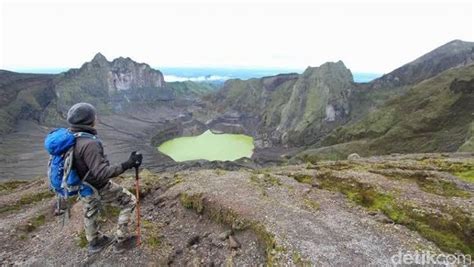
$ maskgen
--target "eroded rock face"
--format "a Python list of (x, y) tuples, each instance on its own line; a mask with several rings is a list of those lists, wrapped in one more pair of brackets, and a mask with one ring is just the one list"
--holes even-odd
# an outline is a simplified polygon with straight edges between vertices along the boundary
[(123, 90), (132, 90), (135, 88), (141, 88), (152, 87), (159, 88), (164, 86), (164, 79), (162, 74), (160, 71), (152, 69), (149, 65), (141, 63), (135, 63), (129, 58), (123, 58), (121, 57), (114, 60), (110, 65), (110, 69), (108, 72), (107, 80), (109, 92), (115, 92)]
[(89, 102), (95, 105), (100, 110), (107, 110), (120, 111), (129, 103), (135, 102), (142, 103), (152, 103), (158, 101), (167, 101), (175, 99), (174, 91), (166, 87), (162, 73), (143, 63), (138, 63), (129, 58), (120, 57), (110, 62), (99, 52), (90, 62), (86, 62), (80, 69), (73, 69), (57, 77), (57, 83), (55, 89), (58, 97), (58, 110), (65, 110), (79, 99), (85, 102)]
[(328, 121), (332, 121), (336, 120), (335, 106), (340, 106), (347, 111), (342, 113), (348, 113), (348, 107), (344, 107), (347, 100), (347, 96), (353, 79), (350, 70), (345, 67), (342, 61), (334, 63), (330, 62), (322, 65), (316, 68), (309, 67), (301, 76), (295, 84), (290, 98), (284, 107), (282, 113), (282, 119), (277, 129), (281, 131), (286, 131), (293, 128), (296, 131), (300, 131), (308, 125), (312, 121), (318, 118), (324, 119), (326, 117)]
[[(326, 131), (345, 121), (350, 111), (348, 99), (353, 85), (353, 78), (350, 70), (346, 68), (343, 61), (326, 63), (318, 67), (310, 67), (302, 74), (284, 74), (258, 79), (251, 79), (246, 81), (238, 80), (231, 80), (226, 83), (223, 89), (216, 94), (213, 102), (217, 111), (225, 114), (235, 112), (237, 121), (231, 121), (228, 115), (226, 119), (228, 126), (233, 126), (244, 123), (242, 118), (256, 118), (256, 122), (249, 126), (255, 130), (254, 137), (261, 142), (260, 146), (265, 147), (275, 145), (300, 144), (310, 142), (321, 137)], [(309, 133), (310, 140), (303, 140), (303, 133)], [(218, 115), (217, 120), (222, 119), (223, 115)], [(316, 135), (310, 132), (317, 131)]]

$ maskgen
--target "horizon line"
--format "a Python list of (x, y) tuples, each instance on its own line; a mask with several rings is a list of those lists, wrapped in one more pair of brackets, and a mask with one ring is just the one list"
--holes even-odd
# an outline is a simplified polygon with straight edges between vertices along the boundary
[[(160, 71), (164, 69), (190, 69), (203, 70), (207, 69), (224, 70), (242, 70), (269, 71), (273, 70), (278, 71), (287, 71), (287, 73), (296, 72), (302, 72), (309, 67), (314, 67), (309, 65), (306, 67), (299, 68), (293, 67), (284, 68), (286, 67), (277, 67), (243, 66), (162, 66), (158, 67), (150, 65), (150, 67), (156, 70)], [(0, 70), (22, 73), (41, 74), (58, 74), (73, 69), (78, 69), (81, 67), (18, 67), (16, 68), (0, 68)], [(385, 74), (384, 72), (370, 71), (360, 71), (349, 69), (351, 73), (381, 75)], [(52, 72), (45, 72), (47, 71), (54, 71)]]

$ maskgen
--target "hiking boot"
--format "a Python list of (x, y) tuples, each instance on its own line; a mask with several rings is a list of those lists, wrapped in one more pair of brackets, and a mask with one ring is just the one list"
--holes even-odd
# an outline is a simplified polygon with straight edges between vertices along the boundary
[(115, 244), (114, 242), (114, 247), (113, 251), (118, 254), (122, 253), (127, 250), (129, 250), (137, 246), (137, 243), (138, 239), (136, 235), (132, 235), (122, 241), (116, 240)]
[(97, 238), (96, 238), (90, 242), (89, 243), (88, 248), (88, 252), (89, 254), (93, 254), (97, 253), (101, 251), (105, 248), (109, 246), (114, 240), (114, 239), (105, 235), (101, 236), (103, 237)]

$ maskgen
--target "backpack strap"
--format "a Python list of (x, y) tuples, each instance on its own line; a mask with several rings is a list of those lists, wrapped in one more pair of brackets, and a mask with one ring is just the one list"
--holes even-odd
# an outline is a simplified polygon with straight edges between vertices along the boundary
[[(66, 189), (66, 195), (70, 192), (77, 191), (80, 189), (80, 185), (74, 186), (68, 186), (67, 181), (67, 179), (72, 168), (73, 163), (74, 147), (72, 147), (65, 153), (64, 157), (65, 159), (64, 166), (64, 170), (62, 183), (62, 187)], [(98, 138), (94, 135), (86, 132), (76, 132), (78, 133), (74, 133), (74, 137), (77, 138), (83, 137), (87, 138), (96, 139)], [(88, 171), (85, 176), (83, 180), (89, 175), (90, 171)]]
[(93, 140), (97, 139), (97, 136), (94, 135), (86, 132), (78, 132), (74, 133), (74, 136), (77, 138), (83, 137), (88, 138), (95, 139)]
[(74, 146), (67, 151), (65, 155), (64, 168), (62, 183), (62, 188), (66, 189), (66, 197), (68, 194), (68, 192), (71, 192), (79, 190), (80, 187), (78, 186), (68, 186), (67, 181), (67, 179), (71, 170), (72, 170), (73, 160), (73, 154), (74, 156), (73, 150)]

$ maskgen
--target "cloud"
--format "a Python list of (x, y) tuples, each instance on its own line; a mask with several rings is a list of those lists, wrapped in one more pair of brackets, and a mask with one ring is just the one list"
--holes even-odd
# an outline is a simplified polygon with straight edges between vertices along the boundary
[(231, 77), (215, 75), (200, 76), (194, 77), (187, 77), (171, 75), (164, 75), (164, 78), (166, 82), (173, 82), (192, 81), (196, 82), (207, 81), (222, 81), (226, 80), (231, 79)]
[(326, 0), (259, 0), (223, 1), (174, 0), (160, 1), (105, 0), (59, 1), (6, 0), (5, 4), (0, 0), (0, 68), (36, 68), (79, 67), (99, 51), (110, 59), (123, 56), (155, 66), (210, 67), (304, 68), (308, 66), (319, 66), (325, 62), (341, 60), (353, 71), (386, 73), (453, 39), (474, 40), (473, 6), (472, 1), (428, 0), (361, 0), (357, 1), (341, 0), (330, 1)]

